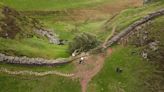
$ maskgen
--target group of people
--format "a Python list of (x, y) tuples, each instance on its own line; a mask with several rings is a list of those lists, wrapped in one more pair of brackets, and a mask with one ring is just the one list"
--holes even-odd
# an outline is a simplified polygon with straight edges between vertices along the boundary
[[(85, 57), (83, 56), (81, 56), (78, 62), (80, 64), (84, 64), (85, 62)], [(116, 67), (115, 71), (118, 73), (122, 73), (123, 71), (123, 69), (119, 67)], [(75, 57), (77, 55), (74, 53), (72, 53), (72, 56)]]
[[(78, 62), (79, 64), (83, 64), (85, 60), (85, 57), (81, 56)], [(72, 56), (75, 57), (77, 55), (74, 53), (72, 53)]]

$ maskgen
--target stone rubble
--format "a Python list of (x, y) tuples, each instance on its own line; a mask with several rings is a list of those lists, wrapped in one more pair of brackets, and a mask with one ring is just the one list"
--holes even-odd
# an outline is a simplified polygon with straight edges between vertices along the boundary
[(158, 47), (159, 41), (155, 41), (150, 43), (149, 44), (149, 48), (154, 51), (158, 50), (160, 48)]
[(149, 58), (148, 57), (148, 53), (144, 52), (142, 52), (142, 57), (145, 59)]

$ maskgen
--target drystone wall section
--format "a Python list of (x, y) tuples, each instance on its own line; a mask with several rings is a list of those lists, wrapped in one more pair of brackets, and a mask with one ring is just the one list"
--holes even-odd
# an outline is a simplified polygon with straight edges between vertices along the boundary
[(66, 64), (70, 62), (70, 59), (68, 58), (64, 58), (53, 60), (48, 60), (41, 58), (29, 58), (25, 56), (23, 57), (19, 57), (15, 56), (17, 57), (12, 56), (8, 56), (4, 54), (0, 53), (0, 63), (4, 63), (17, 64), (32, 65), (61, 65)]
[(127, 36), (128, 35), (132, 35), (129, 33), (133, 33), (133, 31), (137, 31), (135, 29), (143, 24), (144, 24), (154, 19), (155, 18), (160, 17), (158, 16), (163, 16), (164, 14), (164, 9), (161, 9), (161, 10), (151, 13), (146, 16), (138, 21), (137, 21), (124, 30), (122, 31), (118, 34), (112, 38), (107, 42), (106, 47), (110, 47), (112, 44), (116, 43), (120, 40)]
[(60, 44), (60, 40), (56, 34), (55, 33), (54, 34), (52, 30), (38, 29), (36, 30), (34, 30), (37, 34), (45, 37), (48, 38), (49, 42), (53, 44)]

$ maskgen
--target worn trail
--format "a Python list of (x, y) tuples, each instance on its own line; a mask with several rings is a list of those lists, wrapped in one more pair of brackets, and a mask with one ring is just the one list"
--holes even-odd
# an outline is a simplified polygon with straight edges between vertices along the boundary
[(109, 48), (106, 53), (102, 53), (95, 55), (88, 56), (84, 63), (84, 64), (75, 63), (77, 69), (76, 70), (78, 71), (76, 71), (74, 76), (72, 77), (76, 78), (80, 78), (81, 88), (82, 86), (82, 92), (86, 92), (87, 86), (89, 82), (102, 68), (106, 57), (110, 56), (111, 52), (112, 54), (112, 50), (113, 49)]
[(12, 71), (5, 68), (0, 68), (0, 72), (1, 72), (13, 75), (29, 75), (40, 76), (53, 75), (57, 75), (65, 77), (69, 77), (74, 76), (74, 74), (60, 73), (62, 72), (52, 71), (40, 72), (36, 72), (27, 70), (21, 71)]

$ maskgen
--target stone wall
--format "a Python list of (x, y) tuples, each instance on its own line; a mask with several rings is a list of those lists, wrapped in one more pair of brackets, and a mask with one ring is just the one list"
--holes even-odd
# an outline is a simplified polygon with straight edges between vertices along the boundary
[(38, 29), (36, 30), (34, 30), (37, 34), (45, 37), (48, 38), (49, 42), (53, 44), (60, 44), (60, 40), (56, 34), (55, 33), (54, 34), (52, 30)]
[(17, 57), (12, 56), (8, 56), (4, 54), (0, 53), (0, 63), (4, 63), (17, 64), (32, 65), (59, 65), (66, 64), (72, 61), (69, 60), (71, 59), (65, 58), (64, 58), (53, 60), (48, 60), (41, 58), (29, 58), (25, 56), (23, 57), (19, 57), (15, 56)]
[(129, 26), (129, 27), (122, 31), (118, 34), (112, 38), (107, 42), (106, 47), (110, 47), (112, 44), (116, 43), (120, 40), (127, 36), (128, 35), (132, 35), (128, 33), (134, 33), (131, 31), (136, 31), (134, 29), (142, 25), (143, 24), (144, 24), (154, 19), (155, 18), (160, 17), (158, 16), (163, 16), (164, 14), (164, 9), (161, 9), (161, 10), (151, 13), (139, 20)]

